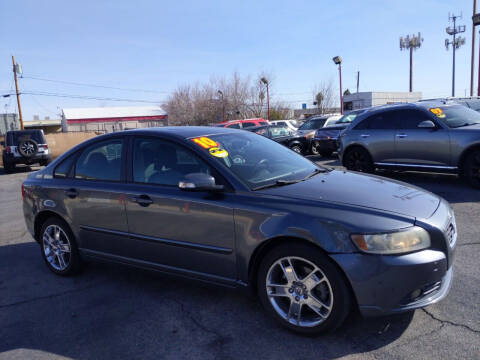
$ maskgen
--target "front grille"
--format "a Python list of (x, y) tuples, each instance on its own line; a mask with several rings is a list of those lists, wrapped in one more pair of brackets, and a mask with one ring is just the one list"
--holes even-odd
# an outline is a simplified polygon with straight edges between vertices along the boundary
[(452, 218), (450, 222), (445, 231), (445, 235), (448, 242), (451, 247), (453, 247), (456, 241), (457, 235), (457, 231), (456, 226), (455, 219), (452, 215)]

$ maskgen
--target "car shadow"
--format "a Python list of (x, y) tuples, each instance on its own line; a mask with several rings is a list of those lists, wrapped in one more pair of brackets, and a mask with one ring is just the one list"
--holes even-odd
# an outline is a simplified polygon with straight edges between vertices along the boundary
[[(442, 197), (451, 203), (476, 202), (480, 201), (480, 191), (468, 185), (466, 181), (453, 174), (432, 173), (408, 171), (376, 170), (375, 174), (381, 176), (396, 180), (405, 182), (425, 189)], [(307, 156), (310, 160), (328, 168), (340, 169), (344, 169), (335, 153), (331, 157), (311, 156)]]
[(341, 328), (332, 333), (320, 336), (303, 336), (286, 330), (266, 315), (257, 301), (233, 290), (116, 265), (92, 263), (77, 277), (57, 277), (47, 269), (41, 257), (36, 242), (0, 246), (0, 294), (0, 353), (33, 358), (32, 351), (40, 351), (51, 356), (88, 359), (109, 358), (226, 358), (312, 358), (333, 359), (352, 354), (360, 354), (384, 347), (401, 337), (412, 321), (413, 313), (365, 320), (353, 312)]
[(18, 173), (25, 173), (38, 170), (35, 166), (35, 168), (29, 165), (22, 165), (18, 166), (18, 164), (13, 171), (11, 173), (7, 174), (5, 171), (4, 166), (0, 167), (0, 175), (6, 175)]

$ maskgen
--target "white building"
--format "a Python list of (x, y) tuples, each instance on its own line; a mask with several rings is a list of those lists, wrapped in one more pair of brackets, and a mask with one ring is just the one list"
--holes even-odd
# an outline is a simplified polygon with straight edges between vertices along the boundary
[(168, 117), (166, 112), (159, 106), (140, 106), (136, 107), (109, 107), (87, 108), (78, 108), (62, 109), (62, 132), (73, 131), (88, 131), (111, 132), (128, 129), (164, 126), (168, 125)]
[(422, 99), (422, 92), (361, 92), (348, 95), (344, 95), (343, 99), (343, 103), (344, 111), (347, 111), (365, 108), (381, 105), (397, 103), (406, 103), (415, 102)]

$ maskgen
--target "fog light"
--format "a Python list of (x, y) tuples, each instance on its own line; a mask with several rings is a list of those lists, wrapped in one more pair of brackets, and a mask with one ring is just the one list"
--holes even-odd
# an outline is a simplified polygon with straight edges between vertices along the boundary
[(422, 289), (418, 289), (414, 291), (413, 291), (410, 296), (411, 296), (412, 301), (413, 300), (420, 296), (422, 291), (420, 290)]

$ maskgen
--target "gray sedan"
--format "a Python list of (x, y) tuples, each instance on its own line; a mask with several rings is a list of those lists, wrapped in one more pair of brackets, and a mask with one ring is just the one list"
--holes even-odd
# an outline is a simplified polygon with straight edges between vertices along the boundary
[(354, 306), (365, 316), (380, 315), (408, 311), (437, 302), (446, 296), (451, 286), (456, 235), (455, 217), (448, 203), (437, 196), (418, 188), (379, 177), (322, 168), (285, 147), (257, 134), (239, 130), (207, 127), (168, 127), (128, 131), (101, 136), (87, 141), (70, 150), (44, 169), (30, 175), (22, 185), (23, 207), (27, 228), (40, 245), (42, 257), (50, 270), (59, 275), (73, 275), (80, 270), (83, 262), (89, 260), (105, 260), (249, 290), (257, 295), (267, 312), (288, 328), (305, 333), (315, 333), (338, 328)]

